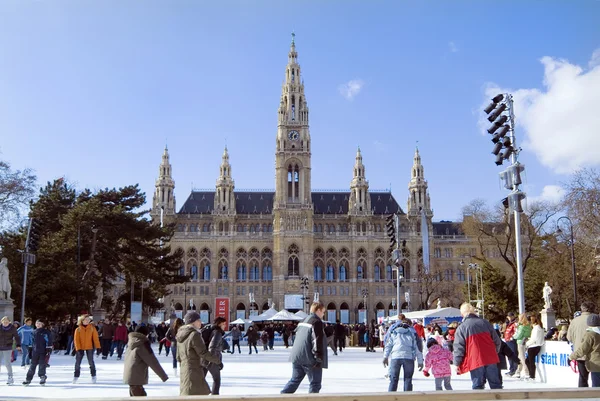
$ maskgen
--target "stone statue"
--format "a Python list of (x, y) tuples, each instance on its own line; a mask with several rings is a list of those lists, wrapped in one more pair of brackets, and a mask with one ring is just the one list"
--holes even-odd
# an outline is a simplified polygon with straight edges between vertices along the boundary
[(175, 300), (171, 299), (170, 304), (170, 309), (171, 313), (174, 313), (175, 312), (175, 308), (174, 301)]
[(11, 286), (10, 282), (9, 277), (8, 263), (7, 258), (2, 258), (0, 262), (0, 299), (10, 300), (11, 290)]
[(543, 289), (544, 309), (548, 310), (552, 309), (552, 303), (550, 295), (552, 294), (552, 289), (549, 285), (548, 282), (545, 282), (545, 285)]
[(442, 308), (441, 304), (441, 300), (442, 299), (438, 298), (437, 303), (437, 309), (441, 309)]

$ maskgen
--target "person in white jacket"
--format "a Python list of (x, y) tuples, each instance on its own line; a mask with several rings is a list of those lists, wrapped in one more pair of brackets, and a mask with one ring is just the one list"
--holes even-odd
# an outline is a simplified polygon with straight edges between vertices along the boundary
[(529, 371), (529, 378), (526, 378), (526, 380), (534, 381), (536, 372), (536, 365), (535, 358), (540, 352), (545, 340), (544, 337), (544, 330), (540, 321), (537, 316), (531, 316), (530, 320), (532, 327), (532, 331), (529, 340), (526, 341), (527, 355), (526, 363)]

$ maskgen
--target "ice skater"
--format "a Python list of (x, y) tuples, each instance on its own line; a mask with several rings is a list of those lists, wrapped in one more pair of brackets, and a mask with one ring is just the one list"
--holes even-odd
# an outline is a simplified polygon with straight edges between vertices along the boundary
[(11, 322), (8, 316), (4, 316), (0, 321), (0, 366), (3, 361), (8, 374), (7, 385), (11, 385), (14, 383), (12, 367), (11, 363), (13, 342), (16, 344), (16, 349), (20, 351), (21, 349), (21, 341), (16, 328)]
[(91, 323), (90, 315), (82, 315), (79, 319), (79, 323), (78, 327), (75, 331), (74, 342), (76, 353), (76, 359), (73, 384), (77, 383), (80, 376), (80, 368), (83, 357), (86, 356), (89, 364), (92, 381), (92, 383), (96, 383), (96, 369), (94, 359), (94, 349), (99, 350), (101, 349), (98, 333), (96, 329)]
[(32, 338), (33, 342), (29, 354), (31, 357), (31, 363), (24, 382), (22, 384), (27, 387), (31, 382), (35, 373), (36, 369), (39, 365), (38, 374), (40, 378), (40, 385), (45, 385), (47, 379), (46, 372), (47, 365), (46, 361), (46, 357), (49, 351), (51, 352), (52, 348), (52, 344), (51, 340), (52, 336), (50, 331), (45, 328), (45, 323), (39, 319), (36, 322), (36, 328), (33, 332)]

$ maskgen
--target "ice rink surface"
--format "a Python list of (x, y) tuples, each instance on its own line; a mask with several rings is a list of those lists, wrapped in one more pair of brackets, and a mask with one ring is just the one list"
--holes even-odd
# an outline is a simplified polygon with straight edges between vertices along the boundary
[[(0, 399), (33, 398), (52, 398), (75, 399), (105, 397), (128, 397), (128, 387), (122, 383), (123, 369), (123, 361), (116, 361), (116, 355), (106, 361), (96, 357), (97, 383), (92, 385), (86, 358), (82, 361), (81, 376), (77, 384), (72, 384), (75, 358), (61, 353), (52, 355), (47, 373), (48, 379), (45, 387), (40, 387), (37, 373), (29, 387), (25, 387), (21, 385), (25, 378), (26, 372), (17, 361), (13, 365), (15, 385), (11, 386), (6, 385), (7, 374), (4, 368), (0, 371)], [(247, 347), (242, 349), (242, 354), (223, 354), (223, 362), (221, 395), (234, 395), (277, 394), (291, 377), (291, 364), (288, 360), (290, 349), (276, 347), (274, 351), (263, 351), (259, 347), (259, 354), (248, 355)], [(382, 350), (378, 348), (375, 353), (368, 353), (362, 348), (347, 348), (336, 357), (329, 348), (329, 369), (324, 370), (322, 393), (342, 393), (383, 392), (387, 391), (388, 381), (384, 376), (386, 371), (382, 364)], [(170, 396), (179, 394), (179, 378), (174, 376), (171, 356), (167, 357), (163, 354), (158, 358), (170, 379), (164, 383), (150, 370), (150, 383), (145, 387), (149, 396)], [(435, 389), (433, 376), (425, 378), (421, 372), (416, 371), (413, 379), (414, 391), (431, 391)], [(551, 388), (552, 384), (525, 382), (514, 379), (506, 379), (503, 388), (518, 389)], [(468, 375), (452, 376), (452, 385), (455, 390), (470, 390), (471, 383)], [(308, 393), (308, 382), (306, 378), (296, 393)], [(209, 374), (207, 380), (210, 386), (212, 382)], [(402, 382), (398, 386), (402, 390)]]

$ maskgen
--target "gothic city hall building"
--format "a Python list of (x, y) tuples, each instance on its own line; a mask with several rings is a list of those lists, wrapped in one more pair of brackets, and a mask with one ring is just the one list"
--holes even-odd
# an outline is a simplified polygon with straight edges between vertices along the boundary
[(327, 307), (326, 320), (355, 323), (396, 313), (395, 269), (386, 232), (386, 217), (393, 213), (399, 214), (400, 245), (403, 250), (401, 264), (401, 309), (419, 308), (419, 278), (423, 240), (421, 235), (422, 209), (429, 225), (431, 250), (436, 247), (436, 237), (460, 238), (456, 225), (451, 223), (431, 223), (433, 215), (419, 150), (415, 152), (408, 188), (408, 200), (405, 210), (389, 191), (374, 191), (369, 189), (366, 168), (359, 148), (353, 165), (346, 166), (351, 180), (346, 191), (312, 191), (310, 115), (295, 44), (292, 39), (277, 116), (277, 128), (275, 152), (275, 191), (241, 191), (234, 189), (235, 161), (230, 158), (226, 147), (223, 153), (215, 188), (210, 191), (192, 191), (180, 209), (176, 210), (174, 191), (175, 187), (168, 150), (164, 151), (155, 190), (151, 215), (154, 222), (175, 223), (176, 231), (170, 243), (172, 250), (184, 250), (180, 274), (190, 276), (189, 282), (172, 286), (163, 303), (177, 314), (189, 309), (190, 299), (205, 321), (214, 319), (216, 298), (228, 298), (230, 321), (263, 312), (272, 305), (278, 310), (285, 308), (292, 312), (303, 309), (307, 302), (318, 299)]

